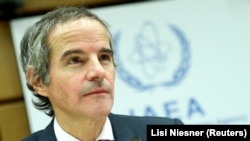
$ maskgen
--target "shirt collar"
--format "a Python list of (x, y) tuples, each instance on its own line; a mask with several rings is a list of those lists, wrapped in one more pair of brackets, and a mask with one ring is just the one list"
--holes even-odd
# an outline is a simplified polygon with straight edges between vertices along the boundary
[[(56, 137), (58, 141), (80, 141), (74, 137), (63, 130), (58, 123), (55, 117), (54, 124), (54, 130)], [(111, 124), (109, 119), (108, 117), (101, 132), (97, 138), (96, 141), (101, 140), (99, 139), (114, 140), (114, 138)]]

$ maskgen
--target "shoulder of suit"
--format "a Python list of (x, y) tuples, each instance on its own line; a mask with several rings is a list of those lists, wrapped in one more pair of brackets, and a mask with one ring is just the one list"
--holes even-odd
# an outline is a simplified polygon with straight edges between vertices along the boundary
[(40, 130), (40, 131), (35, 132), (24, 138), (22, 141), (38, 141), (38, 140), (40, 136), (44, 130)]
[(176, 118), (161, 117), (151, 116), (139, 116), (123, 115), (115, 114), (111, 114), (111, 116), (113, 116), (122, 119), (120, 120), (129, 121), (133, 123), (151, 124), (158, 124), (175, 125), (180, 125), (184, 124), (180, 119)]

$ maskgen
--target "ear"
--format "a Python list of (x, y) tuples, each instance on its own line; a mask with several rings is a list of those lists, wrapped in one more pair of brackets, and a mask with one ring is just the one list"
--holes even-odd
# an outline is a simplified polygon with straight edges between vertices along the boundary
[(29, 85), (31, 85), (36, 93), (42, 96), (48, 97), (47, 86), (43, 84), (42, 80), (40, 79), (42, 78), (35, 78), (34, 73), (34, 68), (32, 67), (28, 67), (26, 73), (26, 78), (27, 80)]

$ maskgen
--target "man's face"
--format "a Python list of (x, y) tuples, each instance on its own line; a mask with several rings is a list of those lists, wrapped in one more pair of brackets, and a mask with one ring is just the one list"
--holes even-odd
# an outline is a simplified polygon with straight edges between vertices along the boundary
[(104, 116), (109, 114), (113, 105), (114, 95), (114, 87), (115, 71), (113, 63), (112, 51), (109, 42), (108, 36), (105, 30), (101, 24), (94, 20), (86, 18), (83, 18), (57, 25), (55, 29), (49, 34), (49, 43), (51, 48), (50, 61), (50, 82), (48, 86), (45, 86), (45, 92), (41, 95), (47, 96), (51, 102), (56, 116), (61, 115), (67, 116), (95, 118)]

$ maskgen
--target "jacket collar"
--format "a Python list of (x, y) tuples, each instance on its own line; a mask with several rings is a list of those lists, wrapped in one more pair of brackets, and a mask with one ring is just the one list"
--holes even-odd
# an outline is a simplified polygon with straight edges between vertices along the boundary
[[(109, 116), (110, 121), (112, 126), (113, 133), (115, 140), (116, 141), (129, 141), (134, 137), (137, 135), (128, 127), (129, 122), (120, 117), (121, 116), (115, 115), (111, 113)], [(41, 134), (38, 141), (45, 141), (43, 140), (50, 141), (57, 141), (56, 138), (53, 125), (54, 119), (55, 118), (53, 118), (50, 123)]]
[(46, 141), (44, 140), (49, 141), (57, 141), (56, 138), (53, 125), (54, 121), (54, 117), (49, 124), (41, 134), (41, 136), (40, 136), (38, 141)]
[(133, 137), (136, 137), (136, 134), (130, 129), (132, 128), (129, 128), (128, 124), (132, 124), (134, 123), (129, 123), (129, 121), (125, 120), (124, 119), (124, 118), (118, 115), (112, 114), (112, 112), (109, 116), (111, 123), (114, 136), (115, 140), (116, 141), (131, 141)]

